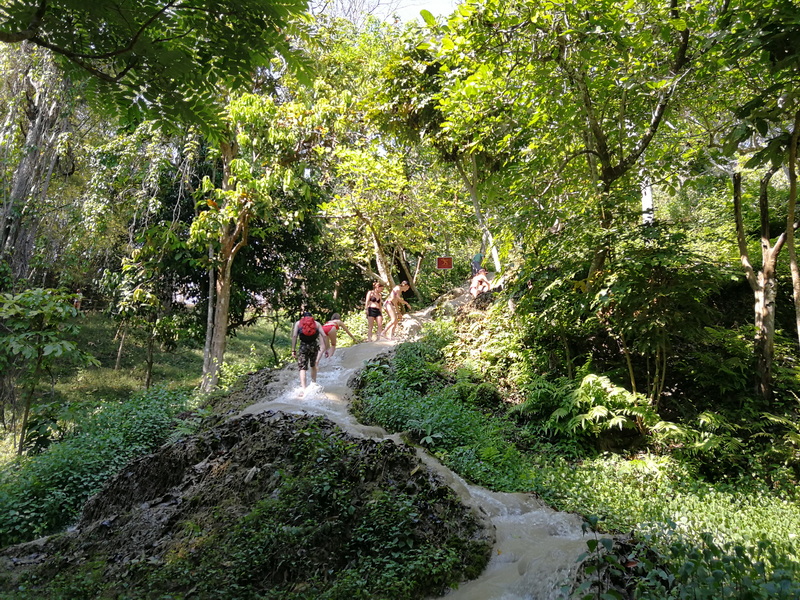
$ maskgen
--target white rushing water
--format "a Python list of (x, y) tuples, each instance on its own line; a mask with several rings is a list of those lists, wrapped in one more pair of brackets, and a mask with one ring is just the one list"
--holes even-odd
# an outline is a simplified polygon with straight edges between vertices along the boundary
[[(555, 511), (530, 494), (514, 493), (496, 493), (468, 483), (419, 448), (417, 454), (425, 464), (446, 482), (494, 535), (495, 539), (490, 562), (482, 574), (476, 579), (464, 583), (444, 596), (445, 600), (548, 600), (562, 597), (560, 589), (575, 571), (578, 557), (586, 548), (580, 517)], [(359, 424), (348, 411), (350, 390), (348, 382), (369, 360), (390, 349), (393, 342), (383, 341), (357, 344), (351, 347), (337, 349), (334, 356), (321, 362), (316, 385), (310, 386), (303, 394), (296, 365), (281, 370), (264, 398), (244, 410), (242, 414), (261, 412), (267, 410), (296, 414), (322, 415), (326, 417), (354, 436), (393, 440), (402, 444), (398, 435), (391, 435), (381, 428)], [(406, 328), (426, 318), (425, 312), (405, 316)]]

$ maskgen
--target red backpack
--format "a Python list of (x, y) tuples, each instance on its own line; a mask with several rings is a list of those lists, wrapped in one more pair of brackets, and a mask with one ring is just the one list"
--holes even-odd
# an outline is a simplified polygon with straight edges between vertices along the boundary
[(300, 319), (299, 324), (298, 331), (301, 341), (310, 342), (315, 340), (318, 334), (317, 329), (316, 322), (312, 316), (305, 316)]

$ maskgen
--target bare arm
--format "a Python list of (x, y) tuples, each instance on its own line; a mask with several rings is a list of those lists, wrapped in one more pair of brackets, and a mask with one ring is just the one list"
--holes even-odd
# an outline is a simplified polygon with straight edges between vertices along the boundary
[(343, 321), (339, 320), (338, 319), (337, 323), (351, 338), (354, 342), (357, 342), (357, 340), (344, 323)]

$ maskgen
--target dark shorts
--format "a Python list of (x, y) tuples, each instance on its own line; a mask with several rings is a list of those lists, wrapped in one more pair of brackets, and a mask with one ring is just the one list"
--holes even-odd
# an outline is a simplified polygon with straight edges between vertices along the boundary
[(314, 368), (316, 364), (317, 355), (319, 351), (319, 346), (316, 340), (313, 342), (300, 342), (297, 354), (297, 362), (299, 370), (307, 370), (309, 367)]
[(381, 316), (381, 310), (378, 308), (372, 307), (368, 307), (367, 310), (367, 317), (369, 317), (376, 318)]

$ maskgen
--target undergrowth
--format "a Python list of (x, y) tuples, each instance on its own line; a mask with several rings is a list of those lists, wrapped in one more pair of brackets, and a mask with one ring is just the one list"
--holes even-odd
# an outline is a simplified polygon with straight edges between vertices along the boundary
[[(604, 406), (610, 402), (603, 394), (624, 396), (608, 379), (580, 404), (580, 385), (520, 376), (519, 364), (528, 358), (505, 326), (504, 342), (469, 344), (451, 343), (456, 337), (441, 324), (419, 341), (401, 345), (391, 360), (371, 364), (363, 375), (355, 408), (360, 418), (408, 435), (466, 478), (495, 490), (534, 492), (558, 509), (592, 516), (599, 532), (632, 532), (640, 544), (637, 557), (616, 565), (631, 582), (626, 592), (649, 598), (797, 597), (800, 592), (800, 508), (794, 497), (764, 479), (735, 477), (710, 482), (704, 478), (693, 453), (648, 450), (647, 441), (658, 440), (653, 449), (663, 448), (667, 434), (659, 436), (653, 415), (635, 408), (635, 399), (618, 400), (617, 412)], [(497, 389), (518, 399), (518, 403), (498, 407), (496, 402), (476, 402), (475, 392), (494, 372)], [(632, 453), (601, 452), (602, 446), (621, 438), (642, 447)], [(576, 591), (577, 597), (599, 597), (600, 591), (590, 585)], [(469, 317), (460, 326), (482, 336)]]
[(131, 459), (152, 451), (162, 443), (174, 425), (174, 416), (187, 405), (188, 396), (183, 392), (154, 388), (133, 396), (124, 403), (106, 403), (75, 427), (63, 441), (51, 444), (39, 454), (27, 455), (5, 464), (0, 472), (0, 546), (27, 541), (35, 537), (54, 532), (67, 525), (76, 518), (84, 502)]

